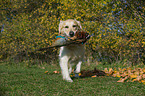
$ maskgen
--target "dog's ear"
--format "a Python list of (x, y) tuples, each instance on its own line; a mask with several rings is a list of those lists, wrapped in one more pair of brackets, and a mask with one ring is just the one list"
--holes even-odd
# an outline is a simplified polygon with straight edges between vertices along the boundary
[(75, 20), (78, 24), (80, 28), (81, 30), (82, 28), (80, 21), (77, 21), (75, 18)]
[(63, 21), (61, 20), (60, 19), (59, 28), (59, 34), (61, 34), (61, 30), (63, 23), (62, 25)]

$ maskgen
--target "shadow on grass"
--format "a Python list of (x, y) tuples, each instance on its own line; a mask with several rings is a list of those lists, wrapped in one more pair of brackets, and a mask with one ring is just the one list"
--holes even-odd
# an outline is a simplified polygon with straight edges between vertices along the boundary
[(106, 76), (106, 73), (104, 71), (96, 69), (95, 67), (94, 70), (82, 70), (81, 73), (77, 74), (71, 74), (71, 78), (73, 79), (80, 78), (84, 78), (93, 77)]

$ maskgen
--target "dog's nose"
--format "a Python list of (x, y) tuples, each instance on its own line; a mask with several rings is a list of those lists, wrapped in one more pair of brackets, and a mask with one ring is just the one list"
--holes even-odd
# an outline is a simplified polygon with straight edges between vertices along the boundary
[(74, 32), (72, 31), (69, 32), (70, 37), (73, 37), (74, 36)]

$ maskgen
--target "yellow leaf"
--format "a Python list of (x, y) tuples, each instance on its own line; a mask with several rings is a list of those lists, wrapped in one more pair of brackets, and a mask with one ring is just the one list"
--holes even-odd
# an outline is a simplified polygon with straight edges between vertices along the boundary
[(136, 79), (131, 80), (134, 82), (135, 81), (139, 81)]
[(119, 68), (117, 69), (120, 71), (123, 69)]
[(132, 78), (136, 78), (138, 76), (133, 74), (129, 76)]
[(145, 80), (141, 80), (142, 83), (145, 84)]
[(122, 77), (120, 75), (116, 75), (116, 77)]
[(46, 73), (48, 73), (48, 71), (43, 72)]
[(145, 73), (145, 67), (142, 71)]
[(123, 67), (122, 71), (126, 71), (125, 67), (124, 69)]
[(117, 73), (117, 71), (114, 71), (114, 73)]
[(106, 73), (107, 76), (110, 76), (110, 74)]
[(113, 73), (113, 69), (111, 68), (109, 68), (109, 74), (112, 75)]
[(115, 77), (121, 77), (119, 72), (115, 71), (117, 72), (114, 72), (112, 76)]
[(134, 72), (135, 75), (139, 75), (140, 74), (139, 71)]
[(97, 77), (95, 74), (94, 76), (90, 76), (93, 77)]
[(127, 70), (131, 70), (131, 67), (128, 67)]
[(79, 73), (79, 76), (81, 76), (81, 73)]

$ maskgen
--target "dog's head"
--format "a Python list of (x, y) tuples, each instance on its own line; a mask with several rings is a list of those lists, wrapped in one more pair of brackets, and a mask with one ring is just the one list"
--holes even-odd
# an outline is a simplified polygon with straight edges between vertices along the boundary
[(80, 22), (80, 21), (75, 20), (71, 19), (69, 19), (65, 21), (60, 21), (59, 28), (59, 34), (61, 34), (71, 37), (73, 37), (77, 31), (82, 29)]

